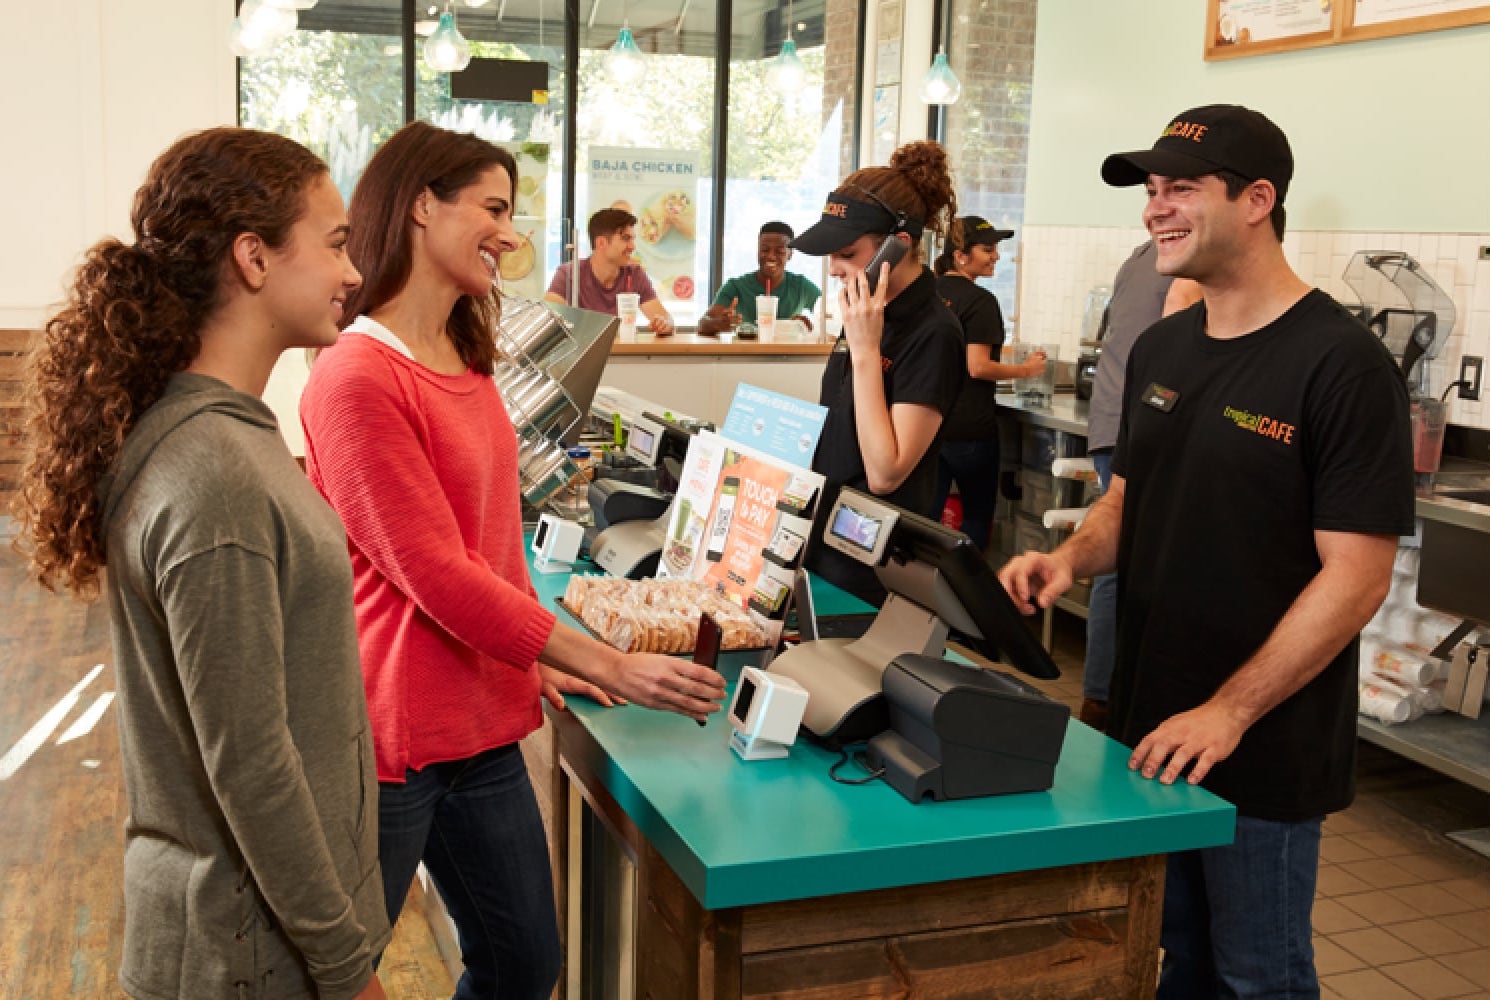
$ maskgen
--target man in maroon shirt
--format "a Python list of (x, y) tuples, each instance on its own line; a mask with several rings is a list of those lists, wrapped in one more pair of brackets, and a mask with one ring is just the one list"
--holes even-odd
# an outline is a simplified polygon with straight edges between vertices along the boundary
[[(623, 209), (607, 208), (597, 212), (589, 219), (588, 232), (592, 247), (592, 256), (578, 261), (578, 306), (587, 310), (617, 315), (617, 293), (633, 292), (639, 295), (640, 308), (654, 333), (665, 335), (673, 332), (674, 324), (670, 315), (660, 302), (650, 281), (642, 267), (634, 263), (636, 217)], [(563, 304), (570, 301), (572, 262), (559, 265), (545, 295), (545, 301)]]

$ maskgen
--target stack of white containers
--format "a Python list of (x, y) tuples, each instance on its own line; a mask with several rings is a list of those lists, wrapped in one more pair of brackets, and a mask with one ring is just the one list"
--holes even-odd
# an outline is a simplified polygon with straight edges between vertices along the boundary
[(1360, 713), (1390, 724), (1408, 722), (1426, 713), (1442, 712), (1449, 662), (1433, 657), (1431, 651), (1459, 624), (1457, 619), (1419, 606), (1415, 600), (1420, 551), (1412, 542), (1398, 549), (1391, 590), (1382, 607), (1361, 634), (1360, 669)]

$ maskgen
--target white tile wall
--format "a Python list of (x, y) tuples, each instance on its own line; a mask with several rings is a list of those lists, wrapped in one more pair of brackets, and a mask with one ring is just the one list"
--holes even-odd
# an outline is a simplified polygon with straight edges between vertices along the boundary
[[(1412, 255), (1435, 282), (1452, 298), (1458, 313), (1455, 324), (1436, 362), (1431, 383), (1442, 387), (1458, 375), (1460, 356), (1468, 354), (1490, 359), (1490, 261), (1478, 260), (1479, 247), (1490, 246), (1490, 233), (1371, 234), (1321, 231), (1289, 232), (1284, 241), (1285, 254), (1296, 272), (1305, 280), (1349, 304), (1357, 300), (1342, 276), (1349, 258), (1357, 250), (1400, 250)], [(1061, 359), (1073, 360), (1078, 352), (1086, 293), (1094, 285), (1108, 284), (1133, 247), (1147, 238), (1143, 228), (1030, 226), (1024, 228), (1019, 253), (1021, 279), (1015, 326), (1015, 340), (1060, 345)], [(1451, 393), (1450, 422), (1462, 425), (1490, 429), (1490, 391), (1488, 387), (1477, 401), (1460, 400)]]

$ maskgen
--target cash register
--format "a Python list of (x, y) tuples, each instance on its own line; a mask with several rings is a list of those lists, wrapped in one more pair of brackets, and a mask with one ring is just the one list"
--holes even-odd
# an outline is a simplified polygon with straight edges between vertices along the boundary
[(826, 516), (823, 543), (873, 567), (890, 595), (867, 632), (858, 639), (821, 638), (804, 642), (776, 657), (768, 669), (793, 679), (810, 693), (802, 727), (809, 737), (836, 749), (868, 741), (867, 765), (911, 801), (1042, 790), (1051, 787), (1070, 711), (1013, 675), (944, 659), (947, 641), (954, 629), (960, 643), (993, 661), (1004, 662), (1033, 677), (1054, 680), (1060, 672), (1019, 613), (980, 551), (967, 537), (940, 524), (845, 487)]
[[(594, 521), (587, 538), (592, 561), (614, 576), (637, 579), (656, 575), (673, 500), (672, 489), (650, 488), (627, 479), (607, 476), (603, 467), (597, 469), (597, 477), (588, 488), (588, 500)], [(694, 432), (688, 425), (645, 411), (630, 418), (625, 455), (641, 469), (656, 470), (659, 486), (675, 486)]]

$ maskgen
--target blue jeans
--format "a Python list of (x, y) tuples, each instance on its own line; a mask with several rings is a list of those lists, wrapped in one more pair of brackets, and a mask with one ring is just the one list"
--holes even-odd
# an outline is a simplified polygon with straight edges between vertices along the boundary
[(999, 485), (999, 444), (996, 437), (986, 440), (946, 442), (942, 443), (938, 466), (937, 498), (934, 507), (938, 519), (955, 480), (963, 508), (962, 532), (968, 536), (981, 552), (986, 552), (994, 519)]
[(464, 760), (432, 764), (420, 771), (408, 770), (405, 784), (380, 784), (379, 849), (390, 925), (396, 922), (420, 860), (424, 862), (457, 929), (465, 971), (456, 987), (455, 1000), (497, 998), (547, 999), (559, 977), (561, 961), (552, 877), (544, 826), (519, 746), (513, 743)]
[[(1083, 685), (1083, 697), (1104, 703), (1108, 700), (1115, 659), (1117, 615), (1117, 577), (1115, 573), (1098, 576), (1094, 579), (1089, 601)], [(1111, 477), (1111, 452), (1091, 456), (1103, 493), (1107, 490)]]
[(1318, 999), (1320, 992), (1314, 964), (1311, 929), (1322, 820), (1283, 823), (1238, 816), (1235, 842), (1229, 846), (1182, 852), (1169, 855), (1161, 938), (1165, 952), (1156, 1000), (1194, 1000), (1198, 998), (1239, 998), (1277, 1000)]

